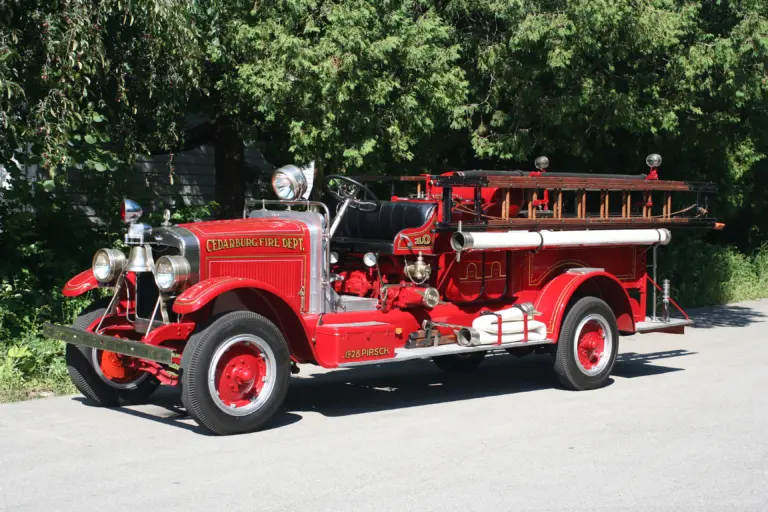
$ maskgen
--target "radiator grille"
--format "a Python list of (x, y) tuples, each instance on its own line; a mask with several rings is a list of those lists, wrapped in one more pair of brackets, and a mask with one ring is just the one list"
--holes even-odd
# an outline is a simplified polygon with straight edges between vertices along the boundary
[(209, 277), (234, 276), (255, 279), (270, 285), (283, 292), (285, 296), (298, 302), (302, 302), (301, 294), (305, 283), (307, 270), (304, 256), (297, 258), (281, 257), (275, 259), (259, 258), (260, 259), (213, 260), (209, 261)]
[(159, 295), (159, 291), (156, 285), (152, 272), (140, 272), (136, 274), (136, 288), (137, 292), (136, 303), (136, 317), (148, 320), (151, 316)]

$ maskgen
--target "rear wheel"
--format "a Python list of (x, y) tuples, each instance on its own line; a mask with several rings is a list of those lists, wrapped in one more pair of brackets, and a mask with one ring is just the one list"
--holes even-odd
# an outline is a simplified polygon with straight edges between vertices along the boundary
[(486, 351), (471, 352), (434, 357), (432, 360), (435, 365), (444, 371), (451, 373), (464, 373), (474, 371), (482, 362), (486, 355)]
[[(65, 354), (68, 372), (74, 385), (86, 398), (100, 406), (115, 406), (121, 403), (133, 404), (145, 401), (161, 383), (153, 376), (130, 365), (130, 358), (107, 351), (67, 344)], [(108, 300), (99, 300), (92, 304), (82, 312), (72, 326), (77, 329), (85, 330), (94, 322), (101, 318), (106, 310)]]
[(185, 348), (182, 358), (182, 401), (188, 412), (199, 425), (212, 433), (224, 435), (253, 431), (261, 427), (281, 408), (287, 392), (291, 367), (288, 346), (282, 334), (274, 324), (260, 315), (244, 310), (221, 315), (192, 337)]
[(614, 366), (618, 351), (619, 339), (616, 320), (609, 306), (602, 300), (595, 297), (583, 297), (577, 301), (567, 313), (561, 329), (556, 351), (554, 366), (555, 371), (563, 385), (574, 390), (594, 389), (603, 386), (609, 377)]

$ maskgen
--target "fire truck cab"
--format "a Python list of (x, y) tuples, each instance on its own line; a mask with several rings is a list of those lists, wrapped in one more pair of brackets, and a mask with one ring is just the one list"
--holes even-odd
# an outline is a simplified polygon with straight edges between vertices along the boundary
[[(534, 171), (455, 171), (439, 175), (370, 178), (329, 175), (322, 180), (322, 201), (309, 200), (315, 169), (289, 165), (275, 171), (272, 181), (278, 199), (249, 202), (242, 218), (172, 225), (168, 211), (160, 227), (140, 223), (141, 206), (127, 199), (123, 205), (128, 253), (107, 247), (94, 254), (92, 267), (69, 280), (62, 293), (73, 297), (98, 288), (108, 288), (110, 296), (94, 301), (71, 327), (47, 325), (46, 334), (66, 342), (66, 360), (73, 383), (89, 400), (105, 407), (145, 400), (160, 384), (181, 386), (182, 402), (197, 424), (215, 434), (232, 434), (260, 429), (282, 406), (291, 376), (303, 362), (333, 368), (427, 359), (446, 371), (473, 371), (489, 352), (506, 351), (519, 356), (536, 351), (551, 354), (554, 372), (567, 389), (584, 390), (601, 387), (611, 375), (622, 334), (653, 331), (680, 332), (692, 322), (682, 310), (674, 317), (668, 281), (660, 288), (655, 276), (656, 247), (670, 243), (672, 227), (722, 227), (709, 216), (706, 194), (715, 190), (711, 184), (659, 180), (657, 170), (662, 157), (648, 156), (649, 174), (629, 175), (550, 173), (546, 157), (537, 158)], [(414, 188), (404, 197), (379, 198), (370, 185), (375, 181)]]

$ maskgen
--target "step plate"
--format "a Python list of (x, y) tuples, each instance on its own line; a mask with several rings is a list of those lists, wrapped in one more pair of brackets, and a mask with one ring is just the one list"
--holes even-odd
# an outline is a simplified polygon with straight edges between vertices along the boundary
[(416, 348), (412, 349), (401, 348), (395, 350), (395, 356), (391, 358), (356, 362), (342, 363), (337, 366), (341, 368), (397, 362), (419, 359), (426, 359), (446, 355), (483, 351), (490, 351), (501, 350), (509, 348), (553, 344), (554, 340), (546, 339), (536, 341), (503, 343), (500, 345), (495, 344), (467, 347), (456, 344), (433, 347)]
[(640, 333), (663, 332), (679, 334), (683, 334), (685, 326), (693, 325), (693, 320), (688, 319), (672, 318), (667, 322), (663, 322), (659, 320), (654, 320), (648, 317), (647, 316), (645, 321), (639, 322), (636, 323), (636, 331)]

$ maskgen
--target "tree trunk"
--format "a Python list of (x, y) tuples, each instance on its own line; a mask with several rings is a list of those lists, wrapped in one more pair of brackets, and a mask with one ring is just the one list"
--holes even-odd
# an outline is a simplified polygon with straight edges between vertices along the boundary
[(238, 218), (242, 216), (244, 207), (246, 186), (245, 179), (246, 171), (245, 166), (244, 143), (231, 119), (226, 117), (217, 118), (216, 133), (214, 141), (215, 187), (215, 200), (220, 204), (219, 218)]

